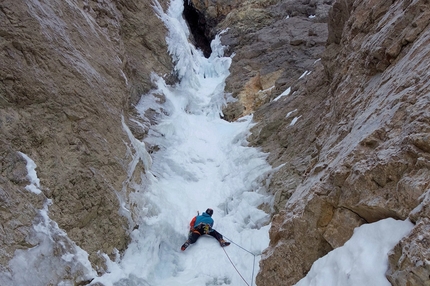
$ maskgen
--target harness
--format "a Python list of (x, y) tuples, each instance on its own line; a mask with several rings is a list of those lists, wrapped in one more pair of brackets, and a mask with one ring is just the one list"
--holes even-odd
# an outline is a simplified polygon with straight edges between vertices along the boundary
[(198, 232), (200, 234), (208, 234), (210, 232), (211, 228), (209, 224), (200, 223), (193, 231), (194, 232)]
[(207, 234), (210, 232), (211, 228), (211, 227), (209, 224), (201, 223), (195, 227), (194, 226), (196, 219), (196, 217), (195, 217), (191, 220), (190, 225), (190, 231), (197, 234), (201, 235), (203, 234)]

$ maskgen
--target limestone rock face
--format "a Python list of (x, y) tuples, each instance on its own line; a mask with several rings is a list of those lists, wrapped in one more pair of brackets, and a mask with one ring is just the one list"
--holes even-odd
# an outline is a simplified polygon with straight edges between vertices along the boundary
[(408, 237), (399, 242), (389, 254), (389, 268), (387, 272), (387, 277), (392, 285), (430, 285), (430, 279), (429, 275), (430, 271), (430, 266), (427, 259), (430, 257), (430, 221), (428, 217), (421, 220), (415, 227)]
[(251, 143), (270, 153), (269, 159), (273, 165), (281, 168), (274, 175), (269, 189), (275, 194), (277, 214), (274, 218), (270, 233), (271, 243), (264, 255), (257, 281), (257, 285), (292, 285), (305, 275), (314, 261), (332, 249), (341, 245), (351, 236), (354, 227), (389, 217), (400, 219), (409, 218), (418, 224), (413, 232), (398, 245), (390, 257), (389, 280), (395, 285), (426, 285), (424, 278), (429, 276), (429, 257), (423, 241), (428, 224), (427, 192), (429, 177), (427, 140), (430, 90), (428, 67), (429, 63), (430, 19), (426, 1), (349, 1), (336, 1), (330, 13), (328, 40), (321, 62), (315, 64), (312, 73), (299, 80), (293, 93), (258, 108), (254, 118), (259, 121), (250, 138)]
[[(0, 214), (2, 221), (0, 235), (3, 242), (0, 254), (0, 264), (4, 266), (11, 257), (15, 249), (32, 247), (27, 238), (34, 220), (48, 197), (53, 201), (48, 214), (69, 237), (90, 254), (90, 260), (98, 264), (97, 250), (112, 255), (115, 249), (122, 251), (127, 247), (129, 230), (132, 226), (126, 217), (120, 215), (119, 196), (130, 191), (126, 185), (128, 157), (127, 135), (124, 131), (122, 117), (126, 125), (140, 94), (151, 89), (150, 75), (153, 71), (162, 74), (170, 72), (172, 67), (165, 43), (165, 28), (155, 14), (150, 3), (143, 1), (11, 1), (0, 2), (0, 135)], [(28, 184), (26, 162), (18, 152), (24, 153), (35, 162), (42, 194), (36, 195), (24, 189)]]

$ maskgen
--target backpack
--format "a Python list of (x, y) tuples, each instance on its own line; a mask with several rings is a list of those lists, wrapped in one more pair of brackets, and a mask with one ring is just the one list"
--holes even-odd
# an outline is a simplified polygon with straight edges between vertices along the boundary
[(195, 216), (190, 222), (190, 231), (193, 231), (194, 230), (194, 226), (197, 216)]

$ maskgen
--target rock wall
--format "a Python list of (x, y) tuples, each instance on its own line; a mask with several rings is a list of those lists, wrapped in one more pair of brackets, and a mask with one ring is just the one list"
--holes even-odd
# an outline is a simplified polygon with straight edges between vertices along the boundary
[[(429, 180), (427, 137), (429, 132), (429, 97), (430, 91), (428, 66), (429, 60), (430, 19), (426, 1), (336, 1), (329, 17), (329, 35), (321, 63), (316, 64), (313, 73), (306, 77), (294, 93), (257, 111), (256, 118), (262, 122), (254, 129), (253, 144), (260, 145), (271, 154), (271, 161), (274, 166), (282, 166), (273, 178), (271, 189), (275, 196), (279, 213), (274, 217), (270, 234), (271, 244), (264, 256), (257, 281), (258, 285), (292, 285), (305, 275), (314, 261), (332, 249), (341, 246), (352, 234), (353, 229), (363, 223), (368, 223), (389, 217), (403, 220), (409, 218), (417, 226), (392, 252), (387, 277), (393, 285), (426, 285), (429, 280), (429, 257), (425, 242), (428, 238), (428, 211), (425, 207)], [(286, 113), (294, 110), (293, 115), (285, 118)], [(299, 120), (291, 126), (293, 116)]]
[[(169, 74), (172, 69), (172, 64), (166, 48), (164, 26), (154, 13), (151, 3), (144, 1), (103, 0), (99, 1), (17, 1), (7, 0), (0, 3), (0, 172), (0, 212), (1, 222), (0, 235), (2, 243), (0, 254), (0, 270), (4, 268), (16, 249), (25, 249), (33, 246), (28, 239), (39, 212), (47, 198), (53, 199), (48, 214), (67, 233), (69, 237), (90, 254), (90, 259), (103, 272), (103, 264), (97, 254), (99, 250), (110, 255), (125, 249), (128, 242), (128, 232), (134, 226), (132, 221), (120, 215), (120, 198), (126, 198), (126, 194), (132, 190), (126, 184), (129, 174), (128, 165), (132, 148), (122, 124), (122, 118), (138, 138), (146, 133), (129, 120), (133, 115), (133, 106), (141, 94), (151, 88), (150, 73)], [(25, 161), (18, 151), (28, 155), (36, 164), (42, 194), (36, 195), (24, 189), (29, 183)], [(168, 1), (159, 1), (165, 6)]]

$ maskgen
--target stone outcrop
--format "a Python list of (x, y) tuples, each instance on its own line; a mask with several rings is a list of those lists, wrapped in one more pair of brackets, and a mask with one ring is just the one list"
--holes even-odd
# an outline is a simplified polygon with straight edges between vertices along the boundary
[[(127, 247), (129, 230), (134, 227), (126, 217), (119, 214), (121, 195), (131, 191), (125, 183), (128, 177), (129, 143), (124, 141), (127, 137), (122, 124), (122, 117), (139, 138), (145, 131), (133, 126), (129, 119), (133, 114), (133, 106), (141, 94), (151, 88), (150, 73), (169, 74), (172, 69), (172, 64), (166, 48), (164, 26), (155, 14), (150, 3), (143, 1), (4, 1), (0, 3), (0, 125), (0, 208), (2, 249), (0, 253), (0, 264), (4, 267), (17, 248), (25, 249), (34, 246), (27, 241), (34, 222), (47, 197), (53, 200), (48, 214), (69, 237), (90, 254), (90, 260), (102, 269), (102, 263), (96, 254), (99, 250), (110, 255)], [(18, 152), (28, 155), (36, 164), (42, 194), (36, 195), (24, 189), (28, 184), (26, 162)]]
[[(383, 218), (410, 219), (418, 224), (413, 232), (397, 246), (390, 258), (389, 280), (395, 285), (407, 285), (406, 281), (415, 285), (424, 285), (429, 276), (428, 253), (424, 248), (422, 241), (426, 237), (425, 230), (428, 224), (428, 212), (424, 211), (423, 202), (429, 180), (427, 143), (430, 86), (428, 79), (430, 20), (425, 1), (398, 1), (394, 3), (383, 1), (339, 1), (334, 4), (330, 17), (328, 41), (321, 62), (316, 64), (312, 73), (299, 82), (295, 92), (258, 110), (254, 117), (261, 122), (254, 128), (251, 142), (269, 152), (273, 166), (282, 166), (274, 176), (270, 189), (275, 195), (280, 212), (274, 217), (270, 234), (271, 245), (264, 255), (257, 285), (292, 285), (305, 275), (316, 258), (341, 245), (352, 235), (353, 228), (367, 222), (374, 222)], [(293, 116), (299, 120), (292, 126)], [(420, 211), (412, 211), (421, 204)], [(292, 111), (293, 115), (286, 118), (286, 114)]]
[(428, 261), (430, 254), (430, 221), (428, 217), (423, 217), (416, 225), (412, 232), (397, 245), (395, 247), (389, 254), (389, 268), (387, 272), (387, 277), (392, 285), (430, 285), (430, 279), (429, 275), (430, 271), (430, 267)]

